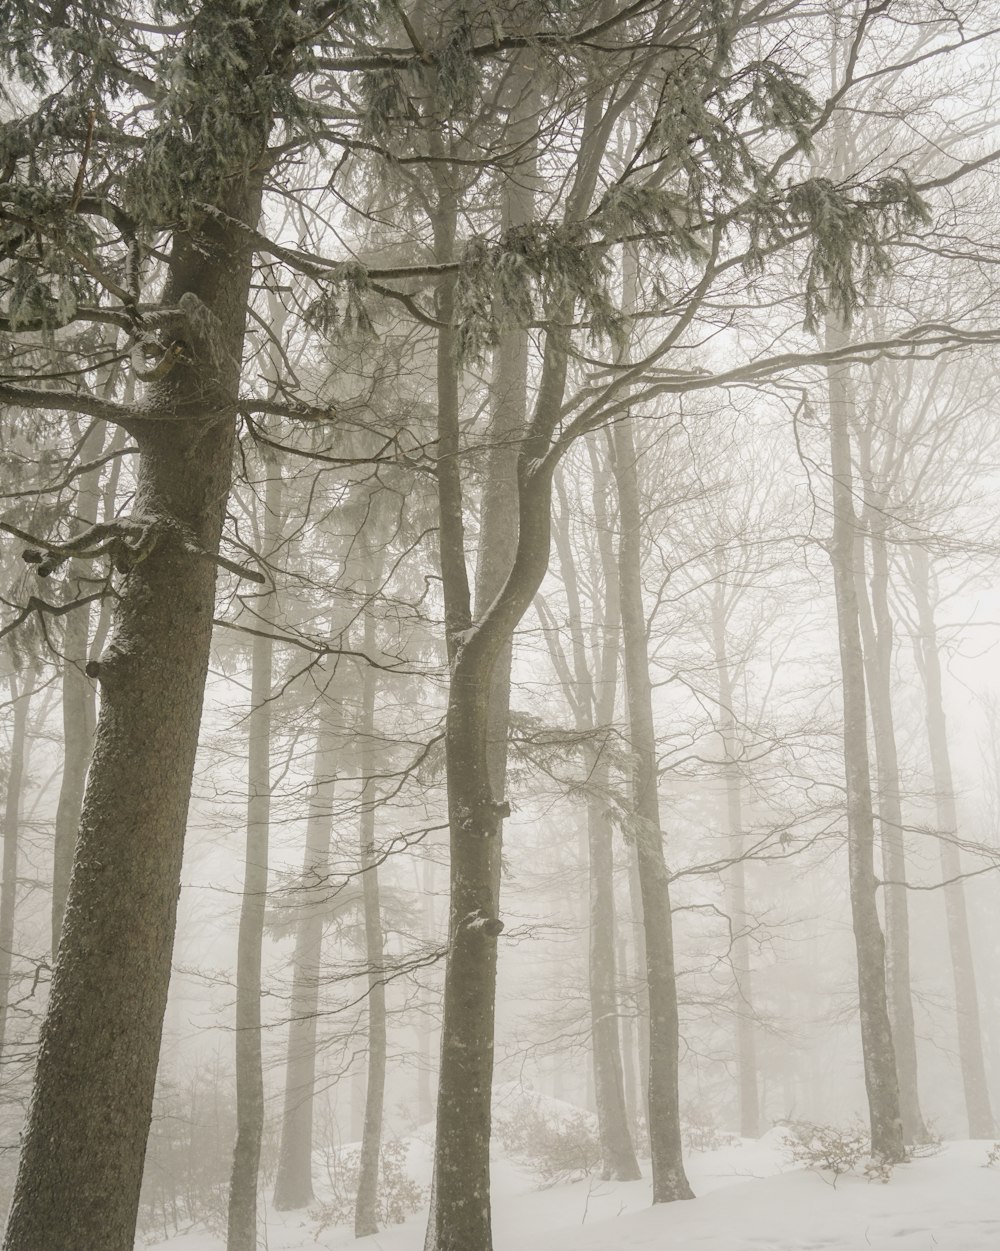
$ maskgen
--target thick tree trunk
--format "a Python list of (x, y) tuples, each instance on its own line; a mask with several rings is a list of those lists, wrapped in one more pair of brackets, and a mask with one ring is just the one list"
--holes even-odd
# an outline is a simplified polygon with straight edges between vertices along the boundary
[[(94, 671), (100, 679), (101, 707), (70, 888), (4, 1247), (6, 1251), (132, 1251), (144, 1156), (169, 979), (182, 853), (212, 631), (216, 576), (215, 562), (190, 551), (190, 540), (207, 553), (217, 553), (229, 490), (235, 431), (232, 407), (237, 396), (251, 264), (244, 237), (210, 221), (197, 238), (175, 236), (164, 303), (173, 308), (185, 292), (213, 312), (211, 344), (191, 326), (195, 363), (178, 363), (148, 397), (153, 420), (137, 422), (133, 434), (140, 451), (133, 515), (151, 522), (155, 546), (121, 578), (114, 639)], [(235, 190), (222, 207), (233, 218), (256, 224), (260, 193)]]
[[(271, 794), (270, 767), (272, 699), (273, 641), (268, 632), (254, 635), (251, 656), (251, 705), (249, 723), (247, 823), (243, 888), (238, 932), (235, 1024), (236, 1034), (236, 1101), (237, 1129), (229, 1191), (227, 1251), (257, 1251), (257, 1198), (260, 1155), (264, 1124), (264, 1101), (261, 1026), (261, 966), (268, 879)], [(280, 464), (269, 465), (263, 505), (262, 545), (265, 556), (270, 560), (279, 545), (281, 529), (282, 483)], [(274, 591), (265, 594), (257, 610), (266, 628), (275, 618)]]
[(324, 700), (320, 708), (320, 726), (316, 738), (313, 774), (309, 795), (305, 853), (303, 860), (301, 896), (295, 903), (298, 912), (292, 968), (292, 984), (282, 1124), (273, 1205), (277, 1211), (306, 1208), (314, 1199), (312, 1178), (313, 1114), (316, 1073), (320, 970), (324, 922), (321, 902), (328, 892), (329, 855), (332, 829), (332, 810), (337, 758), (337, 740)]
[(898, 1079), (904, 1142), (911, 1144), (927, 1141), (927, 1131), (920, 1108), (915, 1030), (911, 988), (909, 920), (906, 854), (903, 835), (901, 793), (892, 700), (893, 625), (889, 603), (888, 556), (883, 523), (885, 500), (875, 497), (870, 477), (866, 476), (866, 507), (872, 554), (871, 593), (865, 583), (863, 542), (858, 553), (858, 604), (864, 654), (864, 666), (870, 707), (878, 786), (879, 823), (884, 877), (887, 988)]
[[(361, 772), (360, 852), (368, 987), (367, 1002), (368, 1020), (367, 1081), (355, 1216), (355, 1237), (363, 1237), (378, 1232), (377, 1208), (387, 1056), (385, 965), (378, 868), (375, 845), (377, 793), (374, 744), (375, 726), (376, 670), (366, 665), (362, 680), (362, 694), (359, 724)], [(364, 629), (364, 653), (370, 657), (376, 654), (375, 624), (370, 604), (380, 574), (376, 571), (368, 584)], [(367, 564), (371, 561), (366, 542), (361, 539), (362, 552)]]
[[(74, 845), (79, 827), (96, 718), (94, 685), (85, 672), (90, 634), (91, 612), (89, 606), (68, 614), (62, 643), (63, 661), (62, 685), (63, 769), (55, 820), (53, 856), (53, 882), (51, 928), (51, 950), (54, 957), (57, 950), (72, 866)], [(100, 498), (98, 487), (99, 471), (92, 470), (80, 479), (75, 510), (78, 521), (87, 526), (96, 523)], [(97, 458), (104, 432), (96, 424), (83, 441), (79, 456), (85, 463)], [(79, 577), (92, 571), (85, 561), (71, 561), (68, 567), (67, 581), (72, 594), (81, 594)]]
[(739, 1123), (739, 1134), (745, 1138), (760, 1137), (760, 1117), (754, 1008), (749, 939), (750, 919), (746, 906), (746, 880), (742, 807), (742, 781), (737, 754), (739, 745), (733, 703), (733, 686), (726, 629), (725, 584), (720, 581), (715, 587), (712, 603), (713, 638), (719, 695), (719, 730), (722, 741), (726, 820), (732, 862), (728, 875), (729, 908), (732, 937), (731, 957), (734, 976)]
[[(833, 531), (830, 547), (837, 611), (844, 717), (844, 746), (850, 894), (857, 959), (862, 1050), (870, 1119), (872, 1157), (894, 1164), (905, 1157), (894, 1049), (887, 1001), (884, 941), (877, 908), (877, 883), (874, 867), (874, 824), (868, 746), (865, 678), (857, 596), (856, 541), (857, 522), (853, 502), (853, 473), (849, 433), (853, 404), (849, 365), (828, 366), (833, 512)], [(846, 341), (840, 328), (828, 321), (826, 338), (828, 349)]]
[(2, 881), (0, 885), (0, 1062), (3, 1058), (7, 1039), (8, 1016), (11, 996), (15, 921), (20, 843), (21, 803), (24, 779), (29, 752), (28, 719), (35, 675), (34, 668), (29, 668), (23, 676), (10, 675), (8, 682), (13, 713), (3, 816)]
[(977, 985), (962, 873), (961, 853), (957, 844), (958, 822), (943, 697), (943, 688), (928, 554), (916, 549), (911, 556), (911, 581), (918, 614), (918, 635), (915, 640), (927, 701), (927, 729), (936, 802), (942, 881), (954, 984), (959, 1056), (970, 1138), (976, 1139), (993, 1138), (995, 1129), (984, 1062)]
[(682, 1159), (678, 1077), (679, 1053), (679, 1024), (668, 872), (665, 860), (659, 810), (657, 759), (641, 575), (640, 507), (636, 455), (630, 424), (621, 421), (613, 427), (614, 473), (618, 489), (620, 525), (619, 566), (622, 630), (631, 748), (633, 757), (632, 796), (635, 847), (642, 911), (649, 1017), (648, 1127), (652, 1163), (653, 1203), (692, 1198)]

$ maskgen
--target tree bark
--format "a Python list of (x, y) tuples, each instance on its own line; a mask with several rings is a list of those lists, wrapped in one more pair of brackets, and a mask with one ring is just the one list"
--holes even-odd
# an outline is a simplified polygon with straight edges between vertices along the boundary
[[(121, 578), (114, 639), (95, 669), (100, 682), (101, 708), (60, 944), (39, 1051), (34, 1086), (4, 1250), (131, 1251), (169, 978), (183, 845), (211, 639), (216, 577), (214, 561), (191, 552), (186, 537), (208, 554), (217, 553), (230, 482), (235, 430), (233, 407), (237, 396), (251, 267), (250, 247), (243, 235), (211, 220), (174, 238), (163, 304), (174, 308), (185, 292), (214, 313), (211, 344), (192, 331), (194, 362), (177, 364), (147, 397), (152, 420), (137, 422), (132, 432), (140, 451), (133, 511), (152, 523), (155, 546)], [(220, 205), (227, 215), (255, 226), (261, 208), (259, 187), (235, 185)]]
[(909, 919), (906, 858), (903, 834), (901, 792), (892, 698), (893, 623), (889, 601), (889, 565), (884, 520), (887, 502), (876, 490), (870, 465), (863, 465), (867, 527), (872, 556), (870, 586), (865, 583), (864, 537), (859, 536), (857, 596), (878, 783), (879, 824), (884, 877), (887, 989), (899, 1087), (904, 1143), (926, 1142), (928, 1136), (920, 1108), (915, 1030), (911, 986)]
[(320, 898), (328, 891), (329, 857), (332, 827), (332, 810), (337, 758), (337, 740), (324, 697), (320, 707), (320, 725), (316, 736), (313, 775), (310, 789), (302, 877), (302, 898), (295, 903), (299, 910), (292, 963), (292, 983), (282, 1124), (273, 1205), (277, 1211), (306, 1208), (314, 1199), (312, 1175), (313, 1117), (317, 1051), (317, 1022), (319, 1007), (319, 985), (324, 924)]
[(958, 822), (944, 704), (940, 657), (931, 584), (930, 561), (927, 552), (915, 548), (910, 560), (911, 580), (917, 611), (918, 633), (914, 640), (925, 691), (927, 707), (927, 730), (935, 795), (944, 899), (954, 984), (959, 1057), (970, 1139), (993, 1138), (995, 1129), (984, 1062), (977, 984), (962, 873), (961, 853), (957, 844)]
[[(566, 596), (573, 658), (572, 673), (566, 672), (567, 691), (578, 730), (589, 736), (590, 747), (585, 751), (589, 908), (588, 983), (590, 1006), (593, 1086), (601, 1148), (601, 1173), (604, 1180), (637, 1180), (641, 1175), (630, 1132), (619, 1030), (619, 993), (616, 954), (617, 924), (614, 891), (613, 827), (608, 814), (611, 780), (606, 735), (611, 732), (617, 695), (620, 610), (611, 525), (606, 502), (608, 473), (591, 440), (589, 445), (593, 482), (592, 498), (597, 539), (590, 563), (591, 598), (588, 612), (598, 642), (587, 650), (582, 623), (584, 619), (569, 525), (569, 505), (561, 488), (558, 494), (562, 505), (554, 534)], [(559, 669), (568, 670), (567, 662), (560, 656)]]
[[(228, 1208), (227, 1251), (256, 1251), (258, 1174), (264, 1123), (264, 1098), (261, 1031), (261, 966), (268, 879), (271, 794), (270, 767), (272, 702), (273, 639), (267, 631), (253, 637), (251, 660), (251, 704), (249, 720), (247, 823), (243, 889), (238, 933), (235, 1022), (237, 1135), (233, 1155)], [(281, 532), (282, 481), (280, 464), (268, 464), (263, 506), (262, 546), (266, 558), (271, 559), (279, 545)], [(270, 590), (257, 610), (265, 630), (275, 619), (274, 590)]]
[(13, 713), (3, 815), (2, 882), (0, 886), (0, 1061), (2, 1061), (6, 1044), (11, 993), (20, 842), (21, 804), (24, 779), (30, 747), (28, 739), (28, 718), (35, 677), (34, 667), (30, 667), (23, 676), (10, 675), (8, 682)]
[[(368, 990), (367, 999), (368, 1021), (367, 1082), (355, 1212), (355, 1237), (364, 1237), (378, 1232), (378, 1194), (387, 1057), (385, 963), (378, 869), (375, 845), (377, 791), (374, 748), (377, 677), (375, 669), (366, 664), (363, 675), (359, 725), (361, 773), (360, 852)], [(364, 623), (364, 654), (374, 657), (377, 649), (375, 623), (371, 603), (380, 575), (380, 568), (372, 569), (372, 555), (363, 536), (360, 542), (368, 579)]]
[(619, 584), (632, 765), (632, 808), (636, 859), (641, 899), (649, 1015), (648, 1128), (652, 1165), (654, 1204), (694, 1197), (684, 1170), (681, 1136), (678, 1077), (679, 1055), (679, 1023), (668, 871), (665, 860), (659, 810), (657, 759), (641, 575), (640, 514), (637, 460), (630, 424), (622, 420), (613, 427), (614, 471), (619, 496)]
[[(53, 883), (51, 929), (51, 950), (54, 957), (57, 950), (73, 861), (73, 850), (79, 826), (96, 718), (94, 684), (86, 675), (91, 618), (90, 605), (71, 612), (67, 618), (62, 642), (63, 660), (62, 684), (63, 768), (55, 820), (53, 856)], [(82, 476), (78, 489), (75, 512), (78, 520), (86, 526), (96, 523), (100, 497), (98, 487), (99, 471), (93, 470)], [(95, 459), (102, 444), (102, 429), (95, 424), (81, 444), (80, 458), (85, 462)], [(84, 561), (73, 561), (69, 563), (67, 580), (71, 591), (78, 591), (80, 575), (90, 571)]]
[(758, 1138), (760, 1134), (760, 1116), (754, 1008), (749, 939), (750, 918), (746, 906), (746, 879), (742, 806), (742, 780), (738, 758), (739, 742), (733, 703), (733, 684), (729, 655), (725, 601), (726, 584), (719, 580), (714, 589), (712, 599), (712, 623), (715, 663), (719, 695), (719, 732), (722, 740), (726, 822), (732, 862), (728, 876), (730, 922), (732, 926), (731, 956), (734, 978), (738, 1086), (739, 1134), (745, 1138)]
[[(828, 366), (828, 382), (833, 508), (833, 532), (829, 548), (833, 570), (843, 694), (843, 729), (850, 894), (857, 957), (861, 1037), (873, 1157), (893, 1164), (905, 1158), (895, 1055), (887, 1001), (884, 941), (877, 908), (877, 883), (874, 867), (874, 824), (868, 745), (865, 678), (857, 596), (856, 543), (857, 520), (853, 503), (854, 485), (849, 433), (854, 407), (849, 365)], [(841, 328), (828, 319), (826, 334), (827, 350), (847, 341)]]

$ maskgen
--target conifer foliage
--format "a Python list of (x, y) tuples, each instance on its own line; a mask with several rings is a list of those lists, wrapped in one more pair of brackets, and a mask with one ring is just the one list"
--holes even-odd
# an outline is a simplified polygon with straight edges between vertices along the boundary
[[(859, 5), (846, 30), (821, 11), (785, 3), (677, 0), (383, 4), (351, 0), (160, 0), (138, 6), (114, 0), (2, 0), (0, 62), (7, 77), (0, 134), (0, 403), (112, 424), (127, 433), (136, 452), (129, 512), (95, 528), (19, 534), (39, 575), (88, 559), (116, 608), (112, 641), (87, 670), (101, 688), (100, 720), (4, 1251), (131, 1251), (169, 975), (180, 869), (219, 576), (265, 582), (251, 554), (229, 551), (226, 505), (241, 440), (263, 439), (332, 465), (396, 461), (402, 474), (432, 469), (450, 686), (445, 730), (451, 836), (451, 908), (434, 1191), (426, 1251), (490, 1251), (489, 1137), (502, 818), (510, 809), (490, 770), (489, 685), (547, 571), (553, 473), (576, 439), (627, 415), (652, 415), (657, 396), (713, 385), (685, 337), (702, 309), (731, 319), (778, 263), (791, 267), (798, 320), (810, 332), (830, 313), (847, 328), (873, 282), (890, 270), (891, 246), (929, 212), (905, 171), (876, 168), (837, 181), (819, 174), (825, 130), (866, 46), (896, 6)], [(466, 544), (470, 485), (486, 460), (487, 422), (462, 415), (481, 366), (510, 332), (531, 330), (530, 393), (516, 440), (516, 525), (498, 593), (474, 604)], [(329, 339), (372, 334), (388, 308), (430, 349), (424, 415), (333, 405), (318, 378)], [(657, 1198), (687, 1196), (676, 1116), (677, 1008), (671, 984), (655, 1038), (664, 1046), (650, 1103), (676, 1123), (651, 1125)], [(824, 39), (851, 50), (830, 100), (822, 99), (806, 51)], [(287, 303), (279, 348), (295, 342), (302, 370), (276, 351), (278, 377), (260, 377), (260, 347), (275, 338), (264, 295)], [(505, 222), (497, 188), (531, 174), (535, 220)], [(655, 899), (660, 951), (671, 952), (666, 872), (657, 831)], [(520, 72), (535, 92), (515, 127), (508, 92)], [(634, 302), (622, 300), (621, 249), (639, 266)], [(378, 437), (357, 457), (344, 436), (352, 421)], [(230, 1241), (231, 1251), (252, 1251), (253, 1219)], [(119, 370), (110, 388), (97, 385), (110, 356)], [(769, 362), (752, 361), (744, 376), (767, 374)], [(43, 618), (56, 606), (40, 597), (32, 609)]]

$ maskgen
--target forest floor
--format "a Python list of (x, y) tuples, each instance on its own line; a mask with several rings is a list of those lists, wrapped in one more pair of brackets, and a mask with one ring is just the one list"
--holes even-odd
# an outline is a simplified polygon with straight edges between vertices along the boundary
[[(501, 1157), (493, 1162), (495, 1251), (806, 1251), (998, 1251), (1000, 1247), (1000, 1168), (986, 1167), (989, 1142), (946, 1143), (939, 1152), (896, 1168), (888, 1184), (868, 1180), (860, 1171), (833, 1177), (793, 1165), (783, 1143), (783, 1130), (773, 1130), (762, 1139), (689, 1155), (688, 1172), (697, 1200), (650, 1207), (648, 1182), (605, 1183), (593, 1178), (539, 1190), (529, 1171)], [(425, 1217), (423, 1211), (371, 1238), (356, 1241), (348, 1228), (323, 1229), (304, 1213), (276, 1213), (268, 1210), (266, 1247), (272, 1251), (422, 1251)], [(137, 1243), (163, 1251), (223, 1251), (225, 1239), (192, 1232), (160, 1243)], [(429, 1160), (427, 1144), (415, 1139), (410, 1152), (410, 1170), (422, 1183)]]

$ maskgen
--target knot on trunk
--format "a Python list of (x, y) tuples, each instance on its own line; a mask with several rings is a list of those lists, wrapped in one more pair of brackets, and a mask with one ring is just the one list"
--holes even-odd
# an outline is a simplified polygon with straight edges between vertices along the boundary
[(477, 909), (464, 919), (460, 927), (474, 933), (479, 933), (491, 938), (495, 938), (504, 930), (504, 922), (497, 917), (488, 916), (482, 909)]

